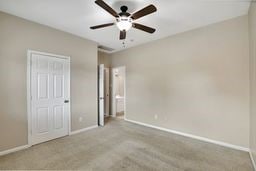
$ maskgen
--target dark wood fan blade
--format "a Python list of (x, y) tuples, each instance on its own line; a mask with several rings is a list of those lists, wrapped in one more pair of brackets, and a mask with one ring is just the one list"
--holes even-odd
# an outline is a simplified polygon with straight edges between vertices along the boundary
[(126, 31), (124, 30), (125, 31), (120, 31), (120, 40), (124, 40), (126, 37)]
[(92, 29), (97, 29), (106, 27), (114, 25), (114, 23), (106, 23), (108, 24), (104, 24), (90, 27)]
[(156, 12), (157, 10), (157, 8), (153, 5), (152, 4), (138, 11), (133, 14), (132, 14), (131, 18), (135, 20), (150, 14)]
[(133, 27), (140, 30), (147, 32), (152, 34), (153, 33), (157, 30), (156, 29), (143, 25), (137, 23), (133, 23)]
[(113, 9), (107, 4), (102, 0), (96, 0), (95, 3), (111, 14), (112, 16), (117, 17), (118, 17), (118, 16), (117, 12)]

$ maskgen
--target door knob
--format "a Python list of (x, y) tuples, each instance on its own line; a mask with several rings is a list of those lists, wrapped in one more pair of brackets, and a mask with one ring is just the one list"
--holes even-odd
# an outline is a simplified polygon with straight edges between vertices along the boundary
[(65, 100), (64, 103), (69, 103), (69, 100)]

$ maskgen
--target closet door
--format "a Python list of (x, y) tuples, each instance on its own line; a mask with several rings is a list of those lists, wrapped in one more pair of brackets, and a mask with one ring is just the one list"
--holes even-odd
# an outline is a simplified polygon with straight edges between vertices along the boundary
[(69, 101), (69, 62), (68, 60), (45, 55), (34, 53), (31, 57), (31, 123), (31, 141), (32, 145), (47, 141), (64, 136), (68, 135), (69, 123), (69, 111), (70, 106)]

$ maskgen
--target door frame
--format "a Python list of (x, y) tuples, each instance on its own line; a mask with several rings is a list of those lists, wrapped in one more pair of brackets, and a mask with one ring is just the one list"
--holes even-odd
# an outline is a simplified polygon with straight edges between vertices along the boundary
[(126, 81), (127, 77), (126, 72), (126, 66), (119, 66), (115, 67), (112, 67), (111, 70), (111, 115), (112, 117), (116, 117), (116, 104), (115, 100), (116, 102), (115, 95), (115, 75), (114, 70), (117, 69), (123, 68), (124, 70), (124, 119), (126, 119), (126, 92), (127, 94), (126, 85)]
[[(109, 117), (110, 115), (110, 93), (111, 95), (110, 90), (110, 68), (106, 68), (105, 66), (104, 70), (104, 109), (106, 108), (109, 110), (104, 110), (104, 113), (106, 117)], [(105, 96), (106, 94), (106, 92), (108, 92), (108, 96)], [(105, 75), (106, 72), (108, 72), (108, 75)], [(105, 88), (106, 86), (107, 88), (106, 90)]]
[[(31, 115), (31, 99), (32, 101), (31, 92), (31, 69), (32, 62), (31, 64), (32, 54), (36, 54), (43, 55), (51, 57), (59, 58), (67, 60), (69, 65), (69, 70), (67, 78), (68, 80), (68, 95), (70, 100), (70, 74), (71, 70), (70, 63), (70, 56), (66, 56), (53, 54), (51, 53), (43, 52), (32, 50), (28, 49), (30, 50), (27, 50), (27, 116), (28, 130), (27, 128), (28, 134), (28, 145), (31, 146), (32, 146), (32, 140), (31, 142), (32, 133), (31, 120), (32, 122)], [(71, 102), (69, 102), (68, 105), (69, 105), (68, 120), (68, 135), (72, 134), (71, 133)]]

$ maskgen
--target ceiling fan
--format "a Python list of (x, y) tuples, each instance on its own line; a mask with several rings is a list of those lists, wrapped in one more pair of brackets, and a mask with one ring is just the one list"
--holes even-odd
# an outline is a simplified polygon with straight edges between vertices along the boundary
[(137, 23), (133, 22), (136, 20), (140, 18), (155, 12), (157, 11), (157, 8), (153, 5), (152, 4), (132, 14), (131, 14), (127, 12), (128, 8), (127, 6), (121, 6), (120, 10), (122, 11), (119, 13), (118, 13), (102, 0), (96, 0), (95, 3), (101, 7), (109, 13), (116, 18), (116, 22), (99, 25), (90, 27), (92, 30), (106, 27), (111, 26), (116, 24), (116, 25), (120, 31), (120, 40), (124, 40), (126, 37), (126, 32), (132, 27), (152, 34), (153, 33), (157, 30), (156, 29)]

